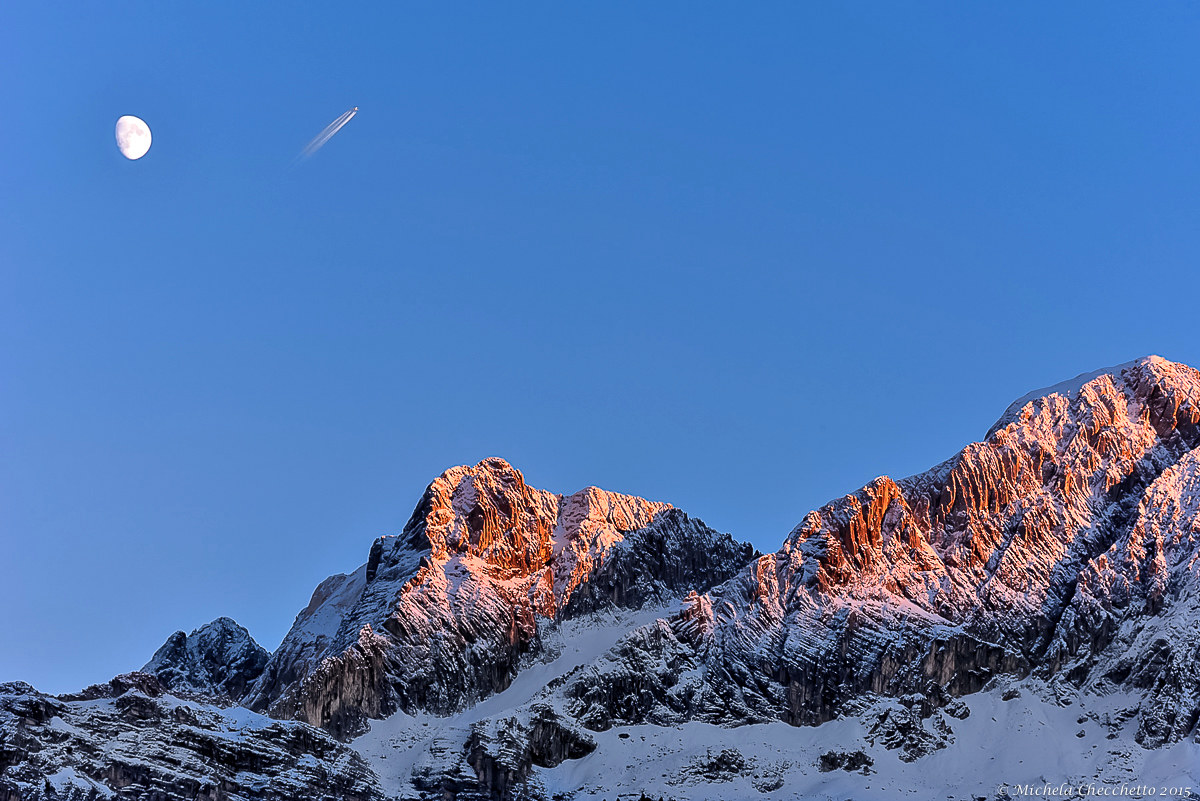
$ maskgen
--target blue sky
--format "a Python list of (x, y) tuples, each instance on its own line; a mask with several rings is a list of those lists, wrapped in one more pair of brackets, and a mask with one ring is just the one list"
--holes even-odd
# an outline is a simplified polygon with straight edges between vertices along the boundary
[[(330, 5), (116, 3), (8, 6), (0, 34), (0, 296), (0, 680), (24, 679), (47, 691), (67, 691), (141, 665), (171, 632), (229, 614), (272, 649), (320, 579), (364, 562), (372, 538), (401, 529), (425, 485), (444, 468), (501, 454), (541, 487), (569, 493), (589, 484), (668, 501), (764, 549), (774, 549), (803, 513), (880, 475), (922, 471), (983, 434), (1010, 401), (1031, 389), (1149, 353), (1200, 365), (1196, 320), (1200, 242), (1200, 9), (1188, 4), (659, 4)], [(111, 129), (120, 114), (142, 116), (155, 134), (150, 154), (134, 163), (118, 155)], [(309, 162), (291, 166), (307, 140), (355, 104), (361, 113)]]

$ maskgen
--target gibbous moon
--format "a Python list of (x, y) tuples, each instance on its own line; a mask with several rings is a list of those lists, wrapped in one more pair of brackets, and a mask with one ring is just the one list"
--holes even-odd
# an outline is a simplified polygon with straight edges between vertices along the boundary
[(134, 160), (138, 159), (145, 155), (151, 146), (151, 132), (146, 123), (138, 117), (126, 115), (119, 118), (116, 124), (115, 132), (117, 145), (120, 151), (127, 159)]

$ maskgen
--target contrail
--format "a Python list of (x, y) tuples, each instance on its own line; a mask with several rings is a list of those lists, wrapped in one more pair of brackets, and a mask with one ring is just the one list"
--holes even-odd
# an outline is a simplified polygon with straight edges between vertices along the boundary
[(303, 150), (297, 158), (297, 161), (305, 160), (314, 154), (357, 114), (358, 106), (342, 114), (320, 132)]

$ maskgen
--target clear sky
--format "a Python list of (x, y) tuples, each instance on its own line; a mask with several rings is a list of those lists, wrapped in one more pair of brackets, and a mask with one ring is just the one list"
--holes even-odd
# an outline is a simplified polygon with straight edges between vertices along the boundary
[[(356, 12), (339, 3), (75, 3), (9, 3), (0, 24), (0, 484), (0, 676), (63, 692), (141, 665), (171, 632), (229, 614), (273, 649), (320, 579), (363, 563), (373, 538), (400, 530), (427, 483), (445, 468), (499, 454), (519, 466), (533, 485), (565, 493), (590, 484), (672, 502), (719, 528), (772, 551), (805, 512), (880, 475), (922, 471), (982, 436), (1011, 400), (1031, 389), (1150, 353), (1199, 365), (1200, 9), (1193, 4), (891, 3), (384, 4)], [(145, 118), (155, 138), (146, 158), (127, 162), (115, 148), (112, 126), (125, 113)], [(355, 104), (361, 112), (310, 161), (292, 165), (309, 138)]]

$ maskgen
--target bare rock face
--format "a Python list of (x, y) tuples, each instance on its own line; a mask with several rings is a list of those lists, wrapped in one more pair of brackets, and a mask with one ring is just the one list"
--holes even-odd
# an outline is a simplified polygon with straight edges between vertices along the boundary
[(174, 633), (142, 669), (143, 673), (154, 675), (166, 689), (236, 699), (241, 698), (263, 671), (270, 654), (255, 642), (247, 630), (228, 617), (221, 617), (197, 629), (188, 635), (181, 631)]
[(540, 648), (539, 625), (602, 608), (637, 607), (712, 586), (733, 575), (756, 554), (752, 549), (716, 532), (668, 505), (591, 488), (566, 497), (529, 487), (520, 472), (501, 459), (488, 459), (475, 466), (450, 469), (429, 486), (401, 535), (377, 539), (365, 566), (352, 575), (334, 577), (321, 585), (246, 698), (251, 706), (279, 717), (301, 719), (344, 737), (360, 732), (369, 718), (382, 718), (398, 710), (449, 713), (506, 688), (515, 676), (521, 659)]
[(382, 801), (378, 780), (362, 758), (327, 734), (304, 724), (275, 721), (237, 707), (225, 708), (166, 695), (155, 676), (133, 672), (75, 695), (54, 697), (42, 694), (22, 682), (0, 685), (0, 801), (97, 801), (101, 799), (200, 799), (204, 801), (249, 798), (277, 801), (305, 798), (345, 801)]

